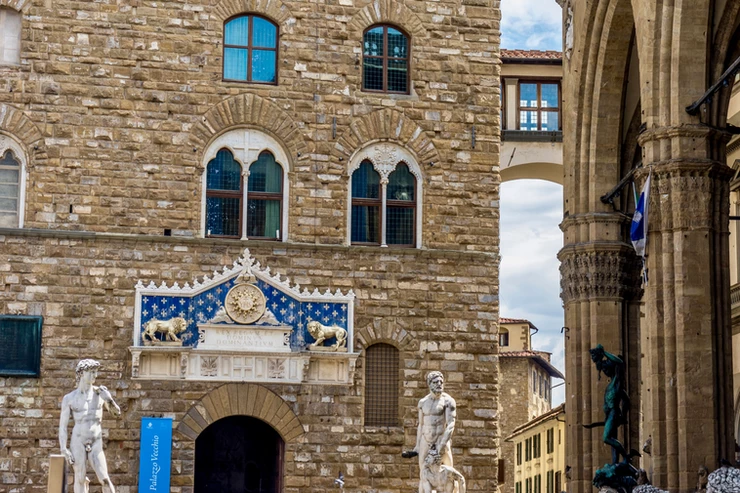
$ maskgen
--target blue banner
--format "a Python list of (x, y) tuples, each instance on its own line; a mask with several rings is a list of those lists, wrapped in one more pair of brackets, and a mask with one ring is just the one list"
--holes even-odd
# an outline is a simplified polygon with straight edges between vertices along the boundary
[(150, 418), (142, 418), (141, 428), (140, 451), (139, 484), (138, 493), (169, 493), (170, 488), (171, 455), (172, 433), (172, 418)]

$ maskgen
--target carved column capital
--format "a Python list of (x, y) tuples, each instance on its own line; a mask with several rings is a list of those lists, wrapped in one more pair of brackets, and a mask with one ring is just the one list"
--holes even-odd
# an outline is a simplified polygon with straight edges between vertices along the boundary
[(640, 284), (640, 263), (631, 247), (625, 244), (611, 244), (606, 248), (600, 248), (594, 243), (583, 245), (570, 245), (563, 248), (558, 256), (561, 262), (561, 297), (564, 303), (597, 299), (632, 299), (641, 297), (642, 291)]

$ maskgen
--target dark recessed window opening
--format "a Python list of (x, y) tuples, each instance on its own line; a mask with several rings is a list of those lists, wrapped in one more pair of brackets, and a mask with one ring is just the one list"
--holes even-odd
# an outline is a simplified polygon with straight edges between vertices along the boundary
[(364, 32), (363, 39), (363, 90), (368, 91), (405, 94), (409, 94), (410, 78), (409, 62), (410, 58), (410, 38), (397, 28), (385, 25), (371, 27)]

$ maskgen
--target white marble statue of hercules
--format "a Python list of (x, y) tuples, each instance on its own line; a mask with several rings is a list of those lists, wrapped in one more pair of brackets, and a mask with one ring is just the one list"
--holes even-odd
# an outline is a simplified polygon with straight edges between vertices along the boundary
[(450, 440), (454, 431), (456, 418), (456, 402), (450, 395), (444, 392), (444, 378), (441, 372), (437, 371), (427, 373), (426, 380), (430, 393), (419, 401), (418, 406), (419, 411), (418, 420), (417, 439), (414, 451), (418, 453), (421, 478), (419, 489), (419, 493), (425, 493), (422, 486), (424, 469), (427, 455), (434, 455), (436, 463), (446, 466), (453, 467), (453, 460)]
[[(76, 371), (77, 388), (63, 397), (59, 428), (59, 438), (61, 451), (74, 471), (74, 493), (88, 493), (90, 480), (86, 477), (87, 463), (89, 461), (103, 487), (104, 493), (116, 493), (109, 476), (105, 456), (103, 450), (102, 429), (103, 407), (107, 408), (115, 417), (120, 416), (121, 411), (106, 387), (93, 385), (100, 363), (91, 359), (84, 359), (77, 364)], [(67, 449), (67, 431), (70, 414), (74, 417), (74, 425), (69, 447)]]

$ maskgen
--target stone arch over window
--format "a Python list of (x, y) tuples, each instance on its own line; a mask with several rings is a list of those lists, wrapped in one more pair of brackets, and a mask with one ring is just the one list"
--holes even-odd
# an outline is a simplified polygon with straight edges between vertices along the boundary
[(259, 130), (248, 128), (237, 128), (222, 134), (209, 144), (203, 155), (204, 169), (202, 181), (202, 199), (201, 232), (203, 236), (228, 237), (246, 239), (250, 237), (286, 241), (288, 237), (288, 214), (290, 159), (283, 145), (273, 137)]
[(413, 37), (418, 38), (427, 38), (427, 32), (421, 19), (410, 9), (402, 3), (394, 0), (375, 0), (366, 6), (354, 15), (350, 21), (349, 26), (349, 30), (353, 32), (352, 39), (360, 39), (363, 32), (372, 25), (379, 24), (393, 24), (402, 28)]
[(396, 347), (401, 351), (417, 351), (417, 346), (416, 342), (409, 332), (395, 324), (387, 322), (378, 321), (376, 326), (370, 327), (365, 327), (359, 330), (355, 334), (355, 344), (358, 349), (367, 348), (374, 344), (380, 343), (384, 343), (392, 345)]
[(221, 0), (214, 8), (210, 16), (222, 25), (227, 19), (243, 14), (250, 13), (258, 14), (266, 17), (282, 27), (285, 25), (294, 23), (295, 19), (291, 11), (284, 3), (279, 0), (271, 0), (267, 2), (256, 0)]
[(31, 0), (0, 0), (0, 7), (6, 7), (22, 13), (24, 12), (31, 6), (32, 2)]
[(236, 415), (253, 417), (262, 420), (276, 430), (286, 443), (297, 442), (304, 433), (304, 429), (298, 417), (287, 403), (281, 397), (265, 387), (255, 384), (236, 383), (224, 385), (210, 392), (192, 406), (177, 427), (177, 431), (194, 441), (202, 431), (211, 424), (223, 418)]
[(350, 220), (347, 242), (351, 244), (378, 244), (382, 246), (392, 245), (420, 247), (421, 243), (422, 207), (422, 185), (423, 177), (415, 156), (405, 148), (397, 144), (389, 142), (378, 142), (362, 148), (351, 157), (348, 168), (350, 197), (348, 204), (348, 216)]
[[(298, 126), (292, 118), (275, 104), (253, 94), (242, 94), (226, 99), (205, 113), (193, 130), (191, 140), (196, 150), (205, 154), (209, 149), (215, 154), (210, 144), (222, 134), (236, 128), (247, 127), (258, 129), (283, 144), (286, 154), (290, 159), (286, 162), (291, 169), (300, 162), (309, 159), (309, 149)], [(212, 157), (204, 156), (201, 162), (204, 167)]]
[(416, 122), (397, 111), (390, 109), (385, 109), (374, 112), (352, 121), (346, 130), (340, 135), (332, 152), (333, 162), (349, 162), (357, 150), (371, 143), (382, 141), (391, 141), (409, 150), (415, 156), (420, 168), (440, 161), (440, 156), (433, 143), (432, 139)]

